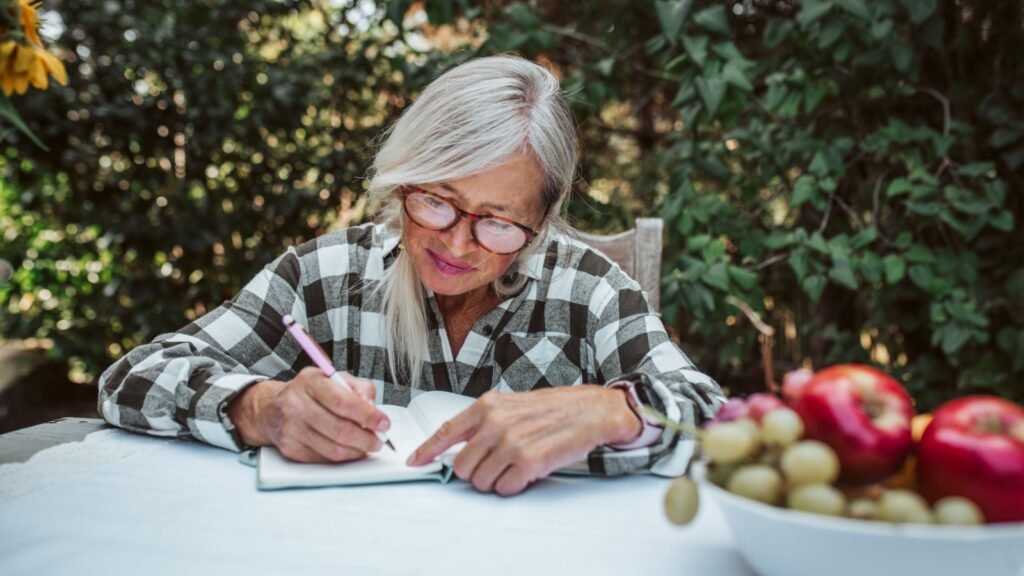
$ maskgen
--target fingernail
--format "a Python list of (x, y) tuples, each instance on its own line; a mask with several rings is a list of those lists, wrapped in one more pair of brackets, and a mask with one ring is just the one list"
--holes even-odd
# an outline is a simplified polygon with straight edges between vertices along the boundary
[(383, 417), (378, 421), (377, 426), (377, 431), (383, 432), (387, 431), (390, 427), (391, 423), (387, 417)]

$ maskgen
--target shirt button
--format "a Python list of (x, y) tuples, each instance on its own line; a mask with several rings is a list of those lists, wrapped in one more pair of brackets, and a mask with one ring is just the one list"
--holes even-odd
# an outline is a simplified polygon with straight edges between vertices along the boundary
[(493, 332), (493, 327), (490, 325), (485, 325), (482, 329), (482, 333), (486, 336), (490, 336)]

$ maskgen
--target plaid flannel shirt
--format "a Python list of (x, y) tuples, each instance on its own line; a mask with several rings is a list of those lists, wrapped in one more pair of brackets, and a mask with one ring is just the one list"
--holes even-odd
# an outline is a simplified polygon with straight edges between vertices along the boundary
[[(189, 437), (236, 451), (244, 448), (237, 430), (226, 414), (226, 405), (248, 386), (264, 379), (287, 381), (311, 362), (284, 329), (281, 316), (292, 314), (330, 355), (336, 367), (376, 383), (378, 403), (406, 405), (418, 391), (394, 380), (386, 366), (381, 309), (369, 293), (399, 252), (399, 238), (381, 225), (368, 224), (321, 236), (289, 250), (266, 267), (231, 300), (174, 333), (165, 334), (129, 352), (100, 376), (98, 410), (109, 423), (134, 431), (163, 436)], [(635, 381), (640, 400), (674, 421), (699, 426), (724, 399), (715, 381), (699, 371), (668, 337), (665, 328), (636, 283), (604, 255), (574, 240), (560, 235), (525, 260), (519, 271), (529, 277), (524, 289), (478, 319), (457, 355), (453, 357), (436, 300), (427, 290), (429, 329), (428, 357), (423, 367), (422, 390), (446, 390), (476, 398), (488, 390), (518, 392), (553, 386), (604, 384), (624, 379)], [(694, 450), (687, 436), (667, 427), (652, 446), (627, 450), (598, 447), (587, 459), (590, 473), (610, 475), (646, 471), (669, 476), (682, 473)]]

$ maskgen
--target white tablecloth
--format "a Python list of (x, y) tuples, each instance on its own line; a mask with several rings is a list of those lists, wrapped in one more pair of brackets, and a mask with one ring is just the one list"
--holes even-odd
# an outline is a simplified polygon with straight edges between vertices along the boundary
[(534, 576), (543, 574), (690, 575), (753, 575), (734, 547), (720, 512), (706, 499), (696, 522), (683, 530), (666, 522), (661, 509), (666, 480), (650, 477), (608, 479), (559, 477), (543, 480), (518, 497), (506, 498), (476, 492), (467, 483), (422, 483), (272, 492), (258, 492), (254, 486), (255, 471), (238, 463), (236, 454), (195, 443), (143, 438), (113, 429), (92, 434), (83, 442), (50, 448), (24, 463), (0, 465), (0, 571), (1, 575), (262, 574), (409, 575), (413, 574)]

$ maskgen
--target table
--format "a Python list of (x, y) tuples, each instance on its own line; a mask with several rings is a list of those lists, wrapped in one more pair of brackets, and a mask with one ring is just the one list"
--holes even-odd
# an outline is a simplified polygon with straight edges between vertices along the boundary
[[(537, 483), (522, 495), (510, 498), (478, 493), (467, 483), (422, 483), (260, 492), (254, 488), (255, 470), (240, 464), (235, 453), (193, 442), (146, 437), (104, 427), (96, 420), (77, 423), (59, 422), (0, 436), (0, 518), (0, 575), (76, 574), (189, 574), (482, 575), (606, 574), (750, 576), (754, 574), (737, 552), (721, 514), (707, 498), (695, 523), (687, 528), (672, 527), (664, 518), (660, 504), (668, 482), (655, 477), (603, 478), (553, 477)], [(42, 447), (24, 462), (14, 460)]]

